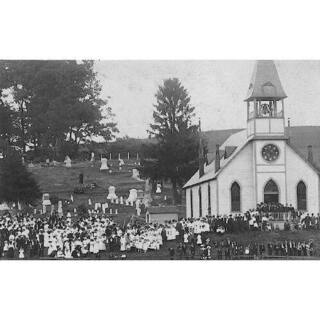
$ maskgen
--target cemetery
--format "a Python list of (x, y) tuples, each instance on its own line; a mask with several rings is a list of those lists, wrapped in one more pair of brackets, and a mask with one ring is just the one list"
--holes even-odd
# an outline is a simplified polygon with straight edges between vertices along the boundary
[[(35, 163), (31, 162), (27, 165), (28, 169), (35, 177), (43, 194), (42, 198), (36, 207), (37, 213), (49, 214), (53, 211), (59, 214), (65, 214), (70, 211), (73, 216), (79, 212), (79, 207), (89, 210), (100, 210), (104, 213), (113, 217), (115, 221), (122, 223), (128, 222), (132, 216), (140, 216), (140, 221), (144, 222), (146, 218), (146, 212), (145, 207), (150, 205), (152, 200), (151, 191), (149, 184), (139, 177), (138, 162), (136, 158), (132, 159), (110, 159), (110, 157), (97, 157), (92, 153), (88, 161), (73, 161), (67, 156), (64, 162), (48, 161), (45, 163)], [(162, 199), (167, 199), (167, 194), (171, 193), (169, 186), (166, 186)], [(156, 191), (156, 198), (161, 201), (161, 195), (159, 199), (159, 183)]]

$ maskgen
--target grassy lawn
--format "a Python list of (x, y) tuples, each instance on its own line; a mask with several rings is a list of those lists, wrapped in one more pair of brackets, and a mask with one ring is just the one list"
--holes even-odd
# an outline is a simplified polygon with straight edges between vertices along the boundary
[(67, 168), (63, 165), (54, 167), (37, 167), (29, 169), (34, 175), (43, 193), (47, 192), (52, 196), (56, 196), (62, 199), (70, 199), (70, 196), (73, 192), (75, 187), (79, 186), (79, 174), (83, 172), (84, 178), (84, 184), (87, 185), (95, 182), (97, 186), (94, 190), (87, 190), (85, 194), (73, 194), (74, 200), (74, 207), (82, 203), (87, 203), (89, 197), (94, 202), (105, 202), (108, 192), (108, 187), (112, 185), (116, 187), (116, 192), (118, 196), (128, 197), (130, 188), (144, 189), (144, 181), (138, 181), (132, 178), (132, 173), (131, 171), (134, 166), (134, 163), (125, 165), (122, 171), (118, 170), (114, 162), (113, 172), (100, 171), (100, 162), (96, 162), (92, 168), (89, 162), (79, 163), (73, 164), (72, 168)]

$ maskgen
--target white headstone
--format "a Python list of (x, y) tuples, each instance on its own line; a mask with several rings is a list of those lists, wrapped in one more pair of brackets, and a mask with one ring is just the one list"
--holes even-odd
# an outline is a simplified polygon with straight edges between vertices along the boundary
[(116, 188), (114, 186), (110, 186), (108, 189), (108, 194), (107, 199), (112, 201), (118, 198), (115, 192)]
[(92, 201), (90, 197), (88, 200), (88, 205), (91, 206), (92, 206)]
[(132, 178), (140, 181), (141, 179), (140, 178), (139, 171), (135, 168), (133, 168), (132, 171)]
[(119, 214), (118, 213), (118, 209), (115, 209), (115, 215)]
[(140, 207), (136, 209), (137, 215), (140, 216), (141, 212), (141, 208)]
[(120, 204), (123, 205), (124, 203), (123, 196), (120, 196)]
[(105, 158), (101, 158), (101, 164), (100, 171), (106, 170), (110, 169), (109, 168), (107, 164), (107, 159)]
[(91, 152), (91, 156), (90, 161), (93, 162), (95, 161), (95, 157), (94, 152)]
[(50, 197), (49, 193), (44, 193), (42, 199), (42, 205), (45, 206), (51, 205)]
[(74, 200), (74, 199), (72, 194), (71, 193), (70, 199), (73, 204)]
[(119, 204), (119, 200), (120, 199), (116, 198), (115, 203), (118, 204)]
[(159, 194), (162, 192), (161, 188), (161, 184), (158, 183), (156, 189), (156, 193)]
[(110, 208), (110, 212), (109, 210), (110, 215), (112, 215), (112, 208)]
[(64, 160), (66, 167), (71, 168), (72, 165), (71, 160), (69, 156), (66, 156), (65, 161)]
[(135, 202), (137, 199), (137, 190), (135, 189), (130, 189), (129, 192), (128, 202)]

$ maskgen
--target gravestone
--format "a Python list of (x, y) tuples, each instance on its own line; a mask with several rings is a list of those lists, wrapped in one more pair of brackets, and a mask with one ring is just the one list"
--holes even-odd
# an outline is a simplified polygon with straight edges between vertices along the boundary
[(112, 202), (116, 199), (118, 198), (115, 192), (116, 188), (114, 186), (110, 186), (108, 189), (108, 194), (107, 199), (112, 201)]
[(48, 212), (47, 211), (51, 206), (50, 196), (49, 193), (44, 193), (42, 199), (43, 214), (44, 213)]
[(142, 200), (144, 197), (144, 191), (142, 189), (138, 189), (137, 192), (137, 199)]
[(161, 184), (159, 182), (156, 187), (156, 192), (157, 194), (161, 194), (162, 192), (161, 188)]
[(105, 158), (101, 158), (101, 164), (100, 171), (107, 170), (109, 169), (107, 162), (107, 159)]
[(138, 169), (134, 168), (132, 170), (132, 178), (137, 180), (140, 181), (141, 181)]
[(88, 205), (91, 206), (92, 206), (92, 201), (90, 197), (88, 200)]
[(120, 196), (120, 205), (123, 205), (124, 203), (123, 196)]
[(72, 166), (71, 160), (69, 156), (66, 156), (65, 161), (64, 161), (67, 168), (71, 168)]
[(91, 152), (91, 156), (90, 161), (93, 162), (95, 161), (95, 157), (94, 152)]
[(135, 189), (130, 189), (129, 192), (128, 202), (135, 202), (137, 199), (137, 190)]

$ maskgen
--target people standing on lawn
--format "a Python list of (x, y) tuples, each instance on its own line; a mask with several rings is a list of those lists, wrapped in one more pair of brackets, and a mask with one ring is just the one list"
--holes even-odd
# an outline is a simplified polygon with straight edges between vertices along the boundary
[[(149, 250), (158, 250), (169, 241), (175, 241), (180, 244), (178, 257), (194, 257), (199, 250), (204, 254), (200, 256), (214, 256), (215, 246), (207, 242), (209, 233), (214, 232), (220, 234), (225, 234), (261, 230), (266, 231), (270, 230), (270, 221), (272, 217), (265, 210), (267, 205), (259, 204), (256, 210), (251, 210), (246, 213), (226, 216), (206, 217), (195, 219), (181, 219), (177, 221), (171, 221), (161, 224), (146, 224), (142, 226), (128, 224), (124, 226), (119, 226), (110, 218), (93, 210), (86, 218), (80, 217), (73, 219), (70, 211), (65, 217), (54, 214), (48, 217), (44, 216), (36, 218), (31, 215), (18, 214), (14, 216), (7, 214), (0, 217), (0, 256), (8, 258), (35, 258), (39, 257), (46, 258), (99, 258), (105, 251), (113, 254), (117, 252), (125, 253), (129, 251), (147, 252)], [(216, 257), (220, 258), (224, 255), (226, 259), (234, 255), (245, 255), (249, 252), (269, 252), (273, 254), (304, 255), (314, 251), (309, 248), (309, 244), (288, 242), (280, 246), (268, 245), (264, 249), (261, 244), (254, 244), (248, 247), (227, 244), (225, 248), (218, 248)], [(292, 221), (297, 221), (298, 229), (304, 229), (308, 230), (319, 229), (319, 215), (304, 213), (304, 214), (294, 211)], [(292, 212), (292, 205), (274, 205), (267, 208), (273, 210), (285, 210)]]

